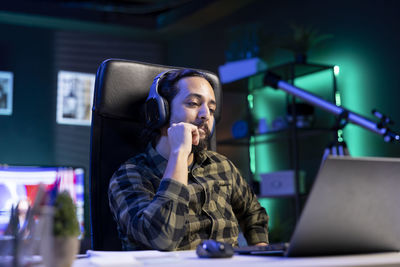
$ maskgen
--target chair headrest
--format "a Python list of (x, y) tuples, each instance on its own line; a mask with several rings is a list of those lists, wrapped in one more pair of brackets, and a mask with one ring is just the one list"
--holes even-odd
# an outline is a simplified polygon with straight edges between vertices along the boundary
[[(102, 63), (98, 69), (95, 88), (93, 111), (101, 116), (126, 120), (142, 123), (144, 122), (144, 116), (139, 116), (136, 114), (142, 114), (142, 107), (149, 93), (150, 87), (156, 75), (168, 69), (179, 69), (179, 67), (166, 66), (135, 61), (116, 59), (108, 59)], [(217, 75), (211, 72), (203, 70), (198, 70), (208, 75), (213, 82), (217, 106), (214, 116), (217, 123), (220, 118), (221, 112), (221, 86)]]

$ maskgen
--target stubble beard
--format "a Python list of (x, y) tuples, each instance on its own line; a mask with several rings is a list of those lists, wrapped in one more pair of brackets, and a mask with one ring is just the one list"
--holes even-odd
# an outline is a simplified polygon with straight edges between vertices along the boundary
[(193, 124), (195, 125), (199, 128), (202, 127), (203, 131), (204, 129), (205, 135), (203, 139), (202, 137), (199, 141), (198, 145), (192, 145), (192, 153), (196, 154), (207, 149), (209, 139), (211, 134), (210, 130), (206, 124), (205, 122), (198, 124)]

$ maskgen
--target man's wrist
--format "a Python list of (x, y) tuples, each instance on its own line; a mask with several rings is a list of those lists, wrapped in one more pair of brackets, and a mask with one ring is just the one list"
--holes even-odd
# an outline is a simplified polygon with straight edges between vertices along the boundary
[(180, 148), (171, 149), (169, 156), (169, 160), (174, 159), (174, 158), (178, 160), (186, 160), (187, 163), (187, 159), (188, 159), (191, 152), (192, 151), (185, 151), (182, 147), (178, 147)]
[(185, 185), (187, 185), (188, 181), (188, 176), (187, 172), (188, 160), (189, 155), (183, 151), (177, 150), (173, 151), (171, 151), (170, 154), (168, 161), (166, 170), (165, 170), (163, 178), (170, 178), (181, 183)]

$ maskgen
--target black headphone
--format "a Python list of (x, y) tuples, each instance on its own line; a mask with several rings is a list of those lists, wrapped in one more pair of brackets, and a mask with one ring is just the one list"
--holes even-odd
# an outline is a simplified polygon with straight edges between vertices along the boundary
[(160, 128), (167, 123), (169, 116), (169, 105), (167, 100), (158, 93), (158, 88), (160, 81), (170, 72), (175, 70), (171, 69), (158, 74), (154, 79), (152, 84), (150, 88), (149, 96), (147, 98), (144, 106), (145, 110), (145, 122), (147, 127), (154, 129)]

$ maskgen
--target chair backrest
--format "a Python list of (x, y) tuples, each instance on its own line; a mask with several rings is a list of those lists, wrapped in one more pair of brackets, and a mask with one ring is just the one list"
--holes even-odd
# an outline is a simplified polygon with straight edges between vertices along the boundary
[[(142, 107), (147, 97), (154, 78), (158, 73), (175, 67), (165, 66), (133, 61), (114, 59), (110, 59), (103, 62), (98, 69), (96, 77), (93, 107), (92, 112), (91, 141), (90, 168), (90, 205), (92, 250), (120, 250), (121, 248), (116, 226), (109, 208), (108, 197), (108, 188), (110, 179), (119, 166), (131, 157), (141, 152), (143, 148), (142, 140), (138, 139), (144, 124), (144, 119), (142, 115)], [(220, 118), (221, 110), (221, 87), (218, 77), (213, 73), (201, 70), (213, 80), (217, 106), (215, 116), (217, 122)], [(210, 149), (216, 150), (215, 130), (210, 141)]]

